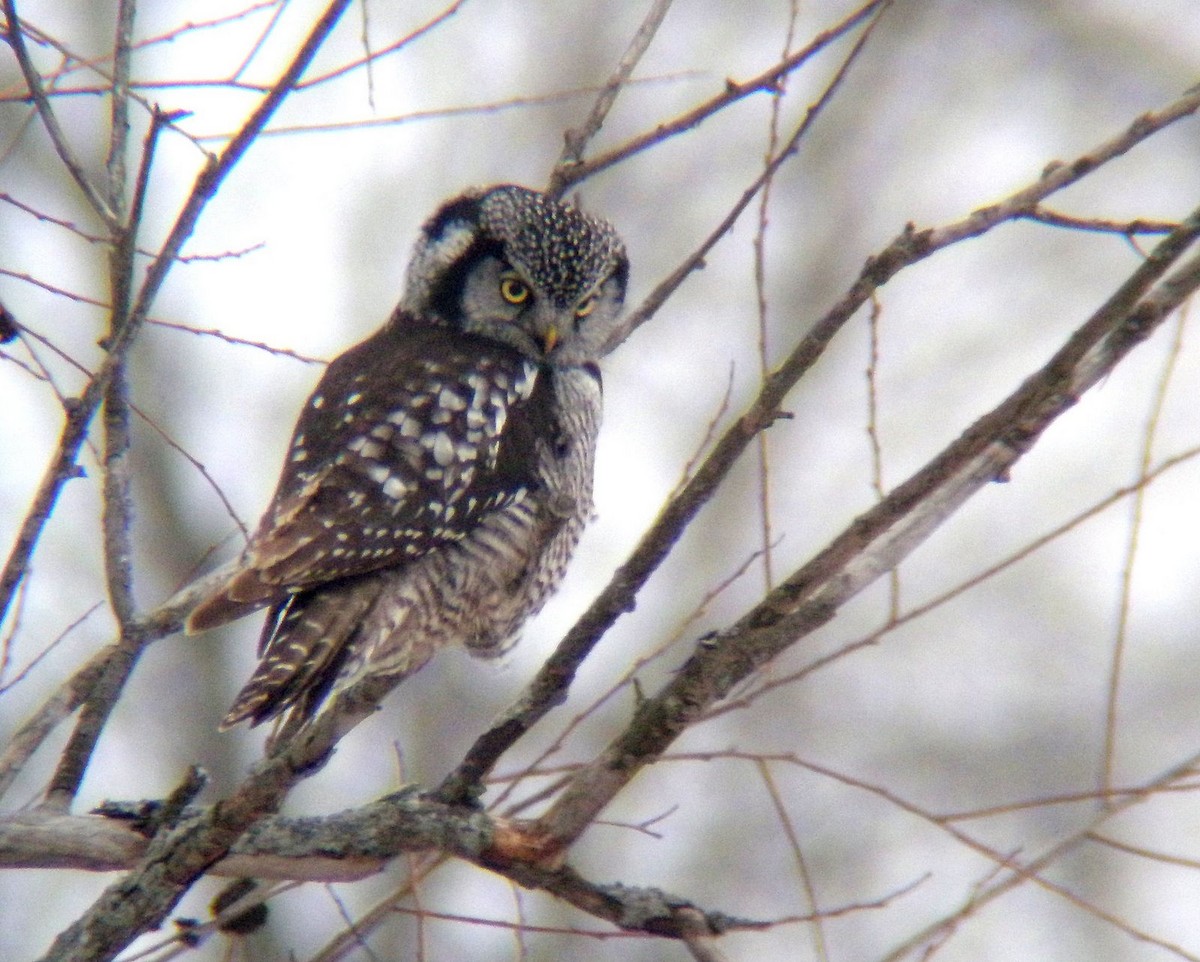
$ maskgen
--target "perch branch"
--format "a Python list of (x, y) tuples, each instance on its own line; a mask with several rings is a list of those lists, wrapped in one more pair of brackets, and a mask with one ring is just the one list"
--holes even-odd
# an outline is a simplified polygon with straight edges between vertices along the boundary
[[(838, 332), (872, 295), (900, 271), (965, 238), (978, 236), (1004, 222), (1021, 217), (1047, 196), (1069, 186), (1163, 128), (1200, 109), (1199, 89), (1189, 92), (1158, 111), (1141, 115), (1124, 131), (1068, 164), (1055, 164), (1034, 183), (998, 203), (971, 213), (968, 217), (943, 227), (919, 232), (909, 226), (882, 251), (870, 258), (844, 297), (815, 324), (783, 363), (766, 378), (758, 396), (720, 439), (688, 483), (665, 506), (632, 553), (581, 618), (574, 625), (519, 698), (475, 742), (459, 766), (438, 789), (447, 800), (457, 800), (476, 792), (482, 779), (506, 751), (555, 706), (563, 702), (579, 666), (614, 622), (634, 606), (637, 594), (757, 434), (772, 424), (786, 395), (823, 354)], [(651, 293), (626, 324), (627, 332), (647, 321), (686, 274), (689, 264), (703, 260), (698, 251)], [(702, 247), (705, 252), (732, 222), (732, 213)], [(750, 202), (750, 191), (739, 202), (738, 212)]]
[[(275, 815), (261, 821), (232, 845), (227, 855), (208, 870), (216, 876), (331, 882), (358, 880), (380, 871), (389, 861), (407, 852), (440, 850), (496, 872), (528, 888), (544, 891), (625, 930), (684, 940), (735, 931), (761, 929), (778, 923), (732, 917), (724, 913), (704, 911), (685, 899), (651, 888), (590, 882), (568, 867), (548, 868), (510, 860), (502, 851), (503, 839), (520, 837), (521, 825), (470, 809), (448, 806), (418, 792), (403, 791), (364, 806), (319, 818), (293, 818)], [(143, 824), (156, 818), (162, 803), (109, 803), (98, 815), (74, 816), (41, 810), (15, 813), (0, 820), (0, 866), (7, 868), (62, 868), (109, 871), (128, 868), (146, 855), (153, 842), (144, 835)], [(829, 915), (878, 906), (905, 893), (904, 888), (879, 901), (829, 909)], [(180, 829), (202, 822), (212, 809), (189, 809), (181, 814)]]
[(729, 629), (701, 640), (689, 660), (659, 693), (639, 706), (627, 728), (593, 761), (576, 772), (535, 830), (544, 835), (547, 853), (568, 846), (642, 767), (656, 759), (689, 724), (752, 672), (833, 617), (843, 603), (891, 569), (974, 494), (992, 481), (1005, 479), (1009, 470), (1034, 444), (1041, 434), (1200, 286), (1200, 256), (1193, 256), (1172, 277), (1161, 278), (1200, 235), (1200, 213), (1198, 209), (1156, 247), (1150, 256), (1042, 369), (929, 463), (862, 516)]

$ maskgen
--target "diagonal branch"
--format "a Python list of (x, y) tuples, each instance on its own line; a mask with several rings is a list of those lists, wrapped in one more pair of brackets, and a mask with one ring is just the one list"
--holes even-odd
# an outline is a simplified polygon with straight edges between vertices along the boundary
[[(671, 501), (602, 594), (569, 632), (519, 700), (475, 743), (462, 763), (443, 783), (439, 791), (449, 800), (460, 800), (478, 791), (484, 777), (506, 750), (554, 706), (563, 702), (576, 670), (617, 617), (632, 608), (637, 591), (668, 554), (686, 526), (709, 498), (753, 436), (770, 425), (785, 394), (800, 376), (798, 371), (790, 382), (776, 376), (772, 390), (780, 392), (774, 400), (759, 407), (754, 427), (745, 424), (728, 432), (688, 485)], [(788, 141), (745, 192), (710, 236), (630, 315), (606, 348), (610, 351), (636, 327), (648, 320), (727, 232), (756, 195), (797, 148), (799, 142), (830, 99), (871, 34), (870, 26), (860, 37), (816, 103), (812, 105)], [(728, 448), (727, 453), (717, 457), (722, 444)]]
[(91, 420), (123, 355), (134, 339), (181, 248), (191, 234), (205, 206), (296, 83), (351, 0), (332, 0), (287, 69), (218, 158), (212, 158), (199, 175), (158, 256), (151, 262), (127, 322), (106, 346), (110, 353), (80, 397), (70, 404), (57, 448), (19, 532), (0, 579), (0, 621), (4, 618), (38, 538), (66, 481), (78, 475), (75, 461)]
[(727, 107), (755, 93), (774, 90), (781, 80), (804, 64), (816, 54), (872, 17), (876, 18), (891, 4), (893, 0), (870, 0), (839, 23), (818, 35), (802, 49), (754, 78), (740, 83), (727, 81), (721, 93), (671, 121), (661, 124), (602, 155), (556, 170), (556, 188), (561, 192), (601, 171), (676, 135), (686, 132)]
[(573, 775), (562, 794), (537, 825), (549, 853), (569, 845), (641, 768), (655, 760), (692, 722), (752, 672), (833, 618), (842, 604), (898, 564), (974, 494), (992, 482), (1005, 479), (1011, 467), (1034, 445), (1039, 435), (1156, 328), (1187, 297), (1200, 287), (1200, 255), (1195, 255), (1171, 277), (1159, 280), (1200, 235), (1200, 213), (1198, 209), (1164, 240), (1120, 289), (1075, 333), (1061, 350), (1004, 402), (973, 425), (948, 448), (864, 515), (728, 630), (701, 640), (689, 660), (657, 695), (640, 705), (628, 727), (593, 761)]
[(547, 193), (556, 198), (560, 197), (565, 190), (567, 173), (571, 167), (580, 163), (587, 144), (599, 131), (604, 121), (635, 67), (653, 40), (671, 5), (672, 0), (654, 0), (653, 5), (631, 40), (617, 67), (602, 89), (585, 121), (580, 127), (567, 131), (564, 136), (564, 147), (552, 173)]
[[(476, 792), (483, 777), (509, 748), (565, 697), (579, 666), (615, 621), (635, 606), (636, 596), (755, 437), (776, 419), (784, 398), (821, 356), (841, 329), (874, 292), (902, 270), (965, 238), (978, 236), (1007, 221), (1022, 217), (1044, 198), (1072, 184), (1165, 127), (1200, 110), (1200, 89), (1192, 90), (1160, 110), (1139, 116), (1125, 131), (1069, 163), (1057, 165), (1032, 184), (999, 202), (943, 227), (917, 232), (911, 225), (868, 262), (842, 299), (817, 321), (784, 362), (763, 383), (759, 395), (724, 434), (684, 488), (667, 503), (627, 560), (618, 568), (610, 582), (571, 629), (523, 693), (472, 746), (461, 764), (438, 789), (446, 799), (459, 799)], [(656, 288), (626, 324), (629, 330), (648, 319), (667, 297), (666, 291), (681, 280), (683, 266)], [(693, 255), (684, 265), (700, 258)]]
[(30, 96), (59, 157), (86, 198), (89, 205), (113, 233), (119, 231), (121, 226), (119, 216), (97, 188), (74, 154), (58, 121), (42, 84), (40, 76), (29, 55), (24, 39), (24, 29), (18, 17), (14, 0), (0, 0), (7, 23), (7, 38), (28, 88)]

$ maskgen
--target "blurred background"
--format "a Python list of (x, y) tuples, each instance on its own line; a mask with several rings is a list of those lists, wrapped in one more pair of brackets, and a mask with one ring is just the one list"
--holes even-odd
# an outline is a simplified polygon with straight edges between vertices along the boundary
[[(1099, 785), (1114, 646), (1123, 609), (1127, 620), (1117, 704), (1113, 784), (1136, 787), (1199, 750), (1200, 467), (1189, 459), (1147, 488), (1138, 524), (1122, 498), (997, 575), (861, 650), (690, 730), (667, 759), (641, 774), (572, 850), (571, 863), (589, 879), (656, 886), (733, 915), (775, 920), (811, 910), (777, 801), (797, 838), (818, 908), (868, 902), (925, 879), (881, 908), (727, 937), (721, 948), (736, 960), (880, 959), (926, 924), (958, 911), (997, 866), (901, 802), (934, 815), (1003, 808), (953, 825), (997, 850), (1032, 857), (1095, 815), (1096, 799), (1051, 804)], [(235, 522), (188, 455), (202, 465), (249, 527), (271, 494), (294, 418), (321, 368), (274, 349), (327, 360), (379, 327), (398, 299), (409, 249), (425, 216), (466, 186), (506, 180), (539, 187), (644, 16), (649, 3), (466, 0), (448, 20), (397, 54), (292, 96), (211, 203), (168, 280), (145, 331), (132, 356), (135, 423), (137, 598), (149, 608), (242, 544)], [(943, 225), (1034, 181), (1049, 162), (1075, 158), (1200, 81), (1200, 21), (1192, 1), (900, 0), (886, 15), (839, 91), (773, 183), (765, 243), (767, 364), (777, 363), (904, 224)], [(665, 307), (607, 360), (596, 513), (564, 586), (501, 666), (446, 651), (343, 743), (328, 768), (293, 792), (285, 811), (318, 815), (358, 805), (411, 781), (434, 785), (529, 678), (636, 543), (716, 420), (726, 425), (754, 395), (760, 376), (753, 206)], [(1139, 254), (1123, 237), (1019, 222), (954, 247), (903, 273), (880, 291), (875, 383), (884, 488), (897, 485), (1016, 387), (1138, 266)], [(0, 50), (0, 301), (45, 342), (29, 342), (56, 385), (35, 377), (28, 347), (6, 344), (0, 363), (0, 531), (7, 552), (62, 428), (61, 393), (78, 393), (84, 378), (57, 351), (95, 369), (107, 295), (105, 249), (15, 203), (99, 233), (26, 103), (14, 57)], [(1187, 313), (1161, 330), (1048, 432), (1007, 483), (984, 490), (899, 569), (900, 611), (935, 598), (1136, 481), (1155, 405), (1154, 463), (1200, 443), (1200, 355)], [(1105, 828), (1139, 855), (1091, 844), (1056, 862), (1044, 874), (1079, 900), (1027, 883), (963, 921), (938, 953), (948, 960), (1126, 960), (1200, 956), (1200, 805), (1187, 790), (1151, 796)], [(762, 559), (713, 596), (762, 547), (760, 460), (752, 450), (582, 671), (571, 697), (501, 763), (500, 774), (521, 770), (586, 711), (547, 766), (590, 760), (630, 718), (631, 689), (588, 711), (641, 659), (678, 636), (676, 645), (636, 671), (642, 690), (655, 692), (703, 632), (729, 625), (764, 593)], [(258, 617), (205, 636), (167, 638), (146, 652), (102, 741), (74, 809), (81, 813), (105, 799), (161, 798), (197, 762), (213, 776), (202, 802), (222, 797), (261, 751), (263, 732), (215, 728), (253, 666)], [(761, 170), (775, 96), (763, 92), (580, 185), (577, 201), (618, 225), (632, 258), (632, 305), (703, 240)], [(875, 501), (867, 412), (871, 333), (864, 311), (787, 400), (791, 417), (768, 432), (772, 571), (784, 578)], [(208, 150), (219, 151), (296, 48), (322, 4), (293, 0), (247, 64), (276, 4), (142, 48), (133, 61), (146, 98), (190, 115), (160, 141), (140, 245), (162, 242)], [(89, 451), (44, 532), (16, 619), (4, 626), (0, 742), (113, 632), (102, 576), (97, 462)], [(677, 0), (592, 149), (621, 144), (779, 61), (794, 14), (792, 50), (850, 13), (851, 2)], [(1180, 220), (1200, 202), (1200, 122), (1170, 128), (1049, 203), (1077, 217)], [(595, 940), (396, 915), (366, 939), (375, 958), (684, 959), (682, 946), (644, 939)], [(273, 899), (270, 925), (244, 941), (211, 940), (190, 958), (310, 959), (353, 918), (401, 886), (408, 868), (400, 859), (381, 876), (351, 885), (308, 885)], [(34, 958), (113, 878), (68, 871), (0, 871), (0, 959)], [(420, 905), (431, 912), (604, 931), (605, 925), (472, 867), (450, 863), (421, 883)], [(444, 8), (423, 2), (352, 6), (309, 75), (322, 73), (400, 38)], [(26, 0), (21, 18), (89, 60), (110, 53), (115, 4)], [(892, 599), (883, 581), (766, 671), (779, 678), (880, 628)], [(92, 170), (104, 165), (106, 101), (82, 92), (53, 101), (71, 141)], [(850, 50), (844, 39), (790, 77), (778, 104), (787, 137)], [(246, 8), (243, 2), (142, 3), (136, 36), (148, 40)], [(5, 810), (35, 804), (69, 731), (62, 725), (4, 799)], [(222, 881), (201, 882), (177, 912), (202, 919)], [(891, 799), (794, 763), (798, 758), (887, 791)], [(1135, 532), (1138, 547), (1124, 610), (1121, 583)], [(96, 86), (98, 76), (81, 68), (60, 86)], [(37, 64), (51, 72), (60, 54), (39, 46)], [(134, 148), (147, 118), (135, 110)]]

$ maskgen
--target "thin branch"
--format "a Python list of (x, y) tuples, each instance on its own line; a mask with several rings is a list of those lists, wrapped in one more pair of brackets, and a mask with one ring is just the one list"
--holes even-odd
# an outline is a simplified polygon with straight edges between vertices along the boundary
[[(867, 391), (867, 419), (866, 430), (869, 445), (871, 468), (871, 484), (878, 500), (882, 501), (886, 494), (883, 476), (883, 451), (880, 437), (878, 411), (879, 330), (882, 308), (877, 293), (872, 293), (868, 315), (869, 353), (866, 371)], [(894, 569), (889, 573), (888, 598), (888, 623), (894, 623), (899, 616), (901, 604), (899, 569)]]
[[(752, 438), (779, 417), (778, 405), (795, 380), (785, 383), (777, 371), (759, 395), (773, 397), (769, 405), (761, 405), (724, 436), (682, 493), (672, 499), (609, 584), (568, 633), (517, 702), (475, 742), (461, 764), (444, 781), (439, 791), (447, 800), (459, 800), (479, 791), (483, 777), (493, 768), (500, 756), (553, 707), (563, 701), (579, 666), (599, 640), (620, 615), (632, 609), (636, 593), (667, 556), (683, 532)], [(811, 107), (785, 147), (743, 195), (719, 227), (684, 264), (656, 288), (613, 339), (612, 347), (656, 310), (734, 222), (760, 188), (789, 156), (833, 93), (870, 35), (870, 28), (864, 32), (818, 101)]]
[[(120, 359), (136, 335), (179, 252), (194, 229), (203, 209), (301, 76), (351, 0), (332, 0), (279, 80), (217, 159), (213, 157), (199, 174), (159, 254), (149, 266), (127, 322), (108, 345), (109, 356), (68, 413), (55, 454), (39, 486), (0, 577), (0, 621), (4, 617), (39, 536), (67, 479), (76, 476), (75, 460), (90, 423)], [(2, 0), (7, 7), (13, 0)]]
[(29, 55), (24, 38), (25, 29), (18, 17), (14, 0), (0, 0), (7, 22), (6, 37), (17, 61), (38, 114), (54, 146), (56, 153), (80, 189), (92, 209), (114, 233), (121, 229), (120, 218), (93, 183), (74, 154), (54, 113), (38, 72)]
[(1119, 598), (1109, 671), (1105, 712), (1104, 740), (1101, 759), (1099, 786), (1102, 795), (1112, 789), (1117, 758), (1118, 710), (1132, 602), (1132, 583), (1142, 529), (1146, 488), (1145, 481), (1152, 470), (1154, 445), (1171, 381), (1182, 350), (1183, 334), (1186, 328), (1187, 313), (1181, 312), (1169, 351), (1151, 403), (1139, 456), (1138, 475), (1130, 505), (1129, 533), (1120, 580)]
[(550, 853), (571, 844), (641, 768), (659, 756), (685, 729), (744, 678), (833, 617), (842, 604), (897, 565), (976, 492), (1006, 474), (1047, 428), (1200, 286), (1200, 256), (1194, 257), (1167, 278), (1162, 277), (1200, 235), (1199, 209), (1158, 245), (1153, 253), (1040, 371), (874, 508), (863, 515), (731, 628), (697, 644), (694, 654), (659, 693), (639, 706), (627, 728), (593, 761), (580, 770), (536, 827)]
[(6, 677), (10, 666), (11, 656), (10, 642), (15, 635), (15, 631), (6, 634), (3, 646), (3, 656), (0, 660), (0, 697), (20, 683), (48, 656), (78, 628), (94, 614), (103, 607), (103, 602), (96, 602), (81, 615), (68, 624), (54, 639), (44, 646), (22, 667), (10, 679)]
[[(447, 7), (403, 37), (376, 51), (367, 50), (366, 54), (361, 58), (322, 74), (316, 75), (297, 84), (296, 89), (301, 90), (319, 85), (347, 74), (366, 65), (368, 72), (373, 65), (383, 58), (407, 47), (456, 15), (466, 0), (456, 0)], [(365, 41), (366, 29), (364, 12), (363, 36)]]
[(114, 45), (114, 67), (109, 93), (110, 118), (109, 147), (106, 161), (108, 205), (120, 227), (120, 234), (129, 233), (129, 226), (124, 224), (125, 192), (127, 186), (125, 157), (130, 129), (129, 106), (133, 27), (136, 15), (136, 0), (118, 0)]
[(286, 0), (271, 0), (270, 4), (263, 4), (259, 6), (268, 6), (273, 5), (275, 8), (266, 24), (236, 69), (231, 76), (231, 82), (239, 79), (249, 67), (275, 29), (288, 6)]
[(796, 70), (823, 49), (890, 6), (893, 0), (870, 0), (835, 26), (817, 35), (806, 47), (750, 80), (741, 83), (727, 81), (721, 93), (671, 121), (657, 126), (651, 130), (606, 153), (563, 170), (561, 189), (563, 191), (603, 170), (697, 126), (705, 120), (736, 102), (759, 92), (775, 90), (780, 80)]
[[(304, 123), (273, 126), (263, 131), (261, 136), (268, 137), (313, 133), (340, 133), (353, 130), (364, 130), (398, 126), (414, 122), (489, 115), (531, 107), (551, 106), (596, 93), (600, 89), (593, 86), (583, 86), (534, 95), (512, 97), (504, 100), (421, 110), (381, 117), (369, 117), (352, 120)], [(690, 78), (691, 73), (683, 72), (630, 80), (626, 85), (657, 85)], [(228, 140), (229, 135), (224, 132), (197, 136), (197, 142), (216, 142)]]
[(1140, 219), (1124, 222), (1098, 218), (1082, 218), (1054, 211), (1038, 206), (1024, 216), (1028, 219), (1049, 225), (1080, 231), (1117, 234), (1129, 237), (1141, 234), (1168, 234), (1177, 227), (1177, 223), (1164, 221)]
[(588, 116), (581, 126), (565, 132), (563, 149), (551, 175), (547, 193), (554, 198), (561, 197), (567, 185), (567, 170), (581, 162), (584, 151), (589, 141), (598, 133), (614, 103), (655, 36), (671, 5), (672, 0), (653, 0), (652, 5), (627, 47), (614, 71), (601, 90)]
[(791, 850), (807, 907), (814, 919), (812, 930), (813, 952), (817, 959), (828, 962), (829, 955), (815, 888), (797, 833), (767, 761), (759, 759), (756, 764)]
[[(72, 735), (61, 754), (44, 796), (47, 805), (67, 810), (78, 791), (101, 734), (141, 654), (144, 640), (132, 629), (136, 608), (133, 590), (132, 485), (128, 462), (131, 445), (129, 389), (125, 362), (128, 355), (122, 354), (113, 368), (103, 403), (104, 452), (102, 521), (105, 573), (110, 604), (119, 628), (120, 639), (93, 691), (89, 694)], [(156, 109), (147, 135), (128, 220), (110, 254), (111, 320), (108, 341), (115, 341), (129, 321), (136, 244), (146, 184), (160, 130), (167, 120)], [(118, 23), (117, 47), (129, 43), (132, 30), (133, 2), (127, 0)], [(110, 186), (115, 208), (123, 211), (124, 184)], [(128, 73), (119, 66), (129, 56), (118, 51), (116, 77)], [(112, 170), (124, 176), (124, 161), (112, 165)], [(124, 136), (114, 135), (124, 152)]]

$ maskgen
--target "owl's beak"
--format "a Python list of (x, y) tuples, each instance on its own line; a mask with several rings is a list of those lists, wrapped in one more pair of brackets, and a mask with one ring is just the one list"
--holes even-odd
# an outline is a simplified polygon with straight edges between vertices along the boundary
[(548, 326), (543, 335), (543, 350), (548, 355), (559, 341), (559, 332), (555, 325)]

